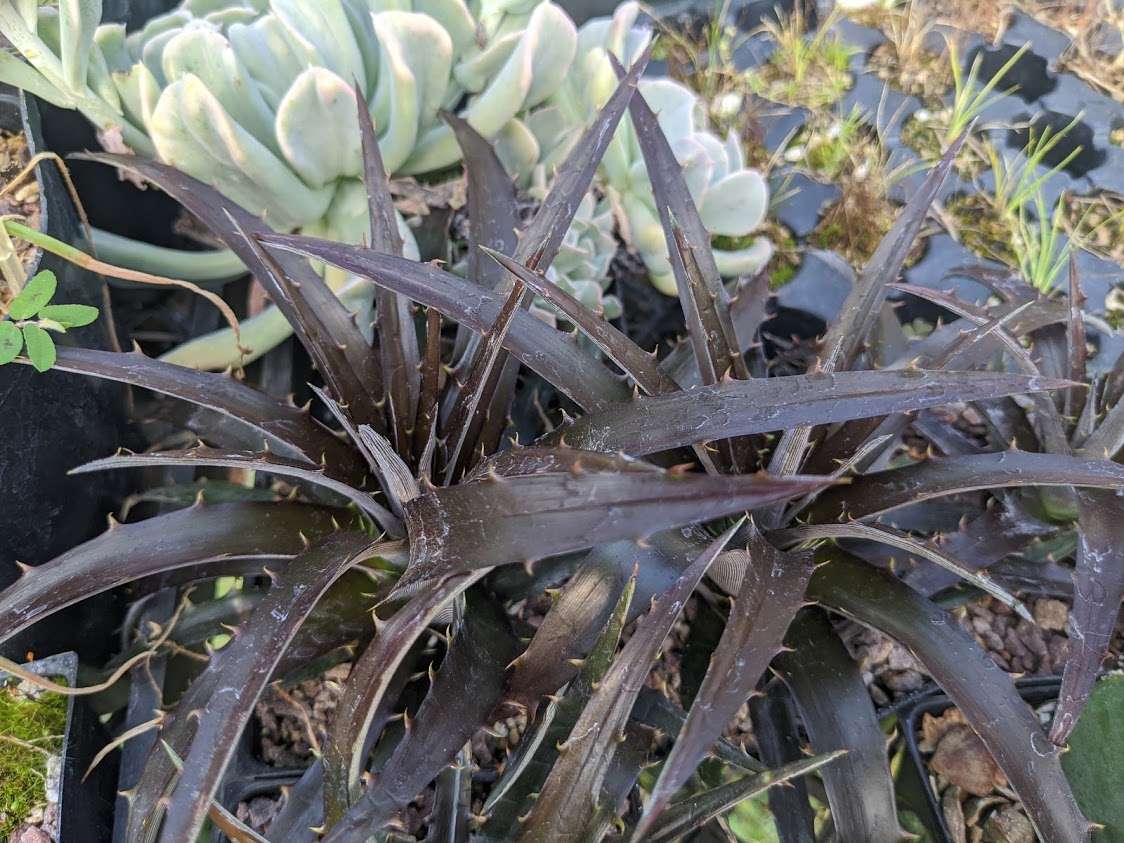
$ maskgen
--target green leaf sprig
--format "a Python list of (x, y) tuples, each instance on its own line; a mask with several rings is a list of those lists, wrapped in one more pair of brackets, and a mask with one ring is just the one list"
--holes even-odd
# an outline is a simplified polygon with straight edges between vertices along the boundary
[(80, 304), (50, 304), (57, 288), (57, 278), (51, 270), (43, 270), (30, 279), (25, 287), (9, 304), (0, 324), (0, 365), (11, 363), (23, 350), (37, 371), (46, 372), (56, 363), (55, 343), (49, 332), (65, 333), (68, 329), (88, 325), (98, 318), (99, 308)]

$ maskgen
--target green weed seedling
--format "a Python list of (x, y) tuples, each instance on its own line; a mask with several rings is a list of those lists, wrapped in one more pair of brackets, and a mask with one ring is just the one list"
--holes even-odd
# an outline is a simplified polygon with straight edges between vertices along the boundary
[(948, 48), (955, 93), (944, 141), (947, 146), (963, 133), (981, 113), (1002, 97), (1015, 91), (1019, 86), (1015, 85), (997, 94), (993, 93), (1000, 82), (1029, 49), (1030, 43), (1025, 44), (1011, 56), (997, 72), (983, 86), (978, 86), (978, 76), (983, 54), (977, 55), (965, 77), (962, 69), (955, 39), (949, 39)]
[(984, 151), (991, 165), (995, 180), (993, 199), (994, 206), (1001, 216), (1012, 219), (1017, 218), (1022, 208), (1039, 192), (1046, 181), (1064, 169), (1083, 149), (1078, 145), (1065, 158), (1041, 175), (1036, 175), (1045, 158), (1083, 117), (1079, 113), (1068, 125), (1054, 132), (1049, 125), (1038, 136), (1032, 132), (1029, 141), (1018, 159), (1013, 159), (1000, 153), (990, 142), (985, 142)]
[(48, 269), (34, 275), (18, 294), (5, 306), (0, 306), (0, 365), (11, 363), (23, 350), (37, 371), (45, 372), (54, 365), (56, 358), (55, 344), (50, 332), (65, 333), (68, 329), (89, 325), (99, 317), (98, 307), (79, 304), (51, 304), (57, 288), (57, 277)]

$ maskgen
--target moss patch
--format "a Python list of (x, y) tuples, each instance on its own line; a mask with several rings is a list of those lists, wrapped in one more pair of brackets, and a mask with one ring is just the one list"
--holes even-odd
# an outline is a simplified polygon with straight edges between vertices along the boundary
[(1085, 248), (1124, 266), (1124, 196), (1108, 192), (1083, 196), (1065, 196), (1064, 217), (1066, 230), (1072, 233)]
[[(936, 162), (942, 157), (949, 110), (933, 111), (921, 110), (903, 124), (901, 132), (901, 141), (920, 156), (926, 162)], [(989, 167), (988, 163), (978, 146), (970, 142), (965, 144), (953, 165), (959, 174), (966, 179), (974, 179)]]
[(883, 152), (875, 132), (862, 121), (858, 110), (843, 118), (821, 114), (814, 115), (796, 137), (785, 153), (786, 160), (804, 169), (822, 182), (837, 182), (857, 172), (878, 173), (883, 169)]
[(809, 238), (816, 247), (836, 251), (858, 270), (866, 263), (894, 221), (895, 208), (886, 198), (861, 182), (852, 182), (844, 185), (844, 193), (842, 198), (828, 208)]
[(60, 751), (66, 722), (67, 700), (62, 695), (45, 693), (34, 700), (20, 692), (15, 685), (0, 687), (0, 839), (4, 839), (38, 808), (42, 808), (46, 803), (44, 784), (47, 772), (47, 757)]
[(753, 92), (772, 101), (815, 109), (825, 107), (835, 102), (851, 85), (851, 76), (848, 70), (850, 57), (857, 51), (829, 31), (833, 20), (826, 21), (814, 36), (808, 37), (801, 17), (797, 15), (778, 24), (766, 24), (765, 28), (777, 43), (777, 48), (764, 66), (747, 74), (747, 82)]
[(1011, 223), (1000, 215), (986, 197), (980, 194), (973, 195), (955, 197), (946, 203), (946, 210), (955, 221), (959, 238), (966, 247), (981, 257), (1000, 261), (1008, 266), (1017, 267), (1020, 263), (1011, 245), (1017, 235)]
[(947, 58), (931, 51), (920, 49), (907, 52), (891, 40), (880, 45), (874, 50), (867, 63), (868, 70), (897, 90), (917, 97), (930, 106), (939, 104), (941, 95), (952, 86), (952, 74)]
[(774, 252), (765, 270), (768, 274), (770, 290), (776, 290), (788, 283), (795, 276), (801, 261), (799, 245), (790, 229), (768, 217), (755, 234), (767, 237), (774, 246)]

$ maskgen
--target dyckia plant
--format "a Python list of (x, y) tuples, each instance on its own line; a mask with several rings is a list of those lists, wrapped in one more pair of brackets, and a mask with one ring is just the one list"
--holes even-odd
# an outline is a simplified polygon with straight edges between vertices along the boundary
[[(356, 104), (361, 102), (374, 125), (385, 167), (391, 175), (439, 178), (462, 157), (454, 134), (440, 113), (454, 112), (490, 141), (522, 189), (549, 185), (558, 166), (615, 86), (608, 54), (630, 63), (651, 38), (648, 32), (634, 26), (640, 7), (628, 2), (612, 20), (592, 20), (579, 30), (560, 7), (548, 1), (430, 0), (391, 4), (373, 0), (188, 0), (131, 34), (120, 24), (101, 24), (101, 0), (63, 0), (56, 6), (0, 2), (0, 31), (27, 61), (0, 51), (0, 79), (63, 107), (78, 109), (99, 128), (105, 147), (169, 164), (215, 188), (278, 231), (296, 231), (351, 243), (364, 242), (369, 228)], [(638, 148), (624, 126), (596, 183), (606, 200), (584, 214), (551, 278), (590, 304), (599, 304), (613, 250), (611, 209), (647, 263), (658, 288), (674, 293)], [(697, 98), (684, 86), (666, 79), (650, 81), (675, 142), (678, 167), (684, 168), (711, 234), (744, 239), (761, 223), (767, 206), (767, 190), (761, 174), (746, 168), (737, 139), (718, 140), (695, 115)], [(241, 347), (229, 329), (197, 340), (166, 354), (168, 361), (211, 370), (250, 362), (286, 338), (292, 329), (279, 308), (268, 308), (242, 325)], [(370, 283), (330, 266), (324, 278), (366, 327), (375, 292)], [(769, 259), (770, 245), (763, 238), (719, 255), (721, 270), (728, 276), (759, 269)], [(125, 259), (138, 257), (121, 238), (98, 236)], [(405, 256), (418, 256), (410, 229), (398, 218)], [(199, 253), (185, 253), (184, 264), (198, 264)], [(230, 262), (219, 261), (218, 272), (230, 273)]]
[[(1124, 443), (1120, 373), (1086, 388), (1084, 327), (1075, 280), (1068, 304), (989, 275), (998, 303), (982, 308), (916, 288), (962, 318), (910, 346), (885, 299), (962, 142), (955, 143), (908, 205), (858, 280), (807, 374), (770, 378), (756, 340), (763, 316), (764, 277), (731, 291), (721, 281), (699, 213), (651, 107), (635, 90), (647, 56), (641, 55), (568, 157), (531, 221), (520, 227), (512, 182), (488, 142), (461, 120), (450, 120), (467, 165), (473, 255), (466, 278), (404, 258), (372, 125), (362, 117), (364, 175), (371, 222), (368, 247), (271, 232), (259, 219), (195, 178), (137, 156), (93, 156), (160, 185), (240, 256), (283, 311), (324, 378), (316, 394), (332, 425), (235, 380), (129, 354), (60, 349), (57, 368), (118, 380), (197, 405), (190, 424), (205, 446), (107, 457), (78, 471), (137, 466), (231, 466), (281, 477), (294, 494), (283, 500), (198, 505), (122, 525), (25, 574), (0, 597), (0, 638), (7, 638), (62, 608), (126, 583), (182, 588), (218, 576), (246, 577), (240, 604), (192, 596), (159, 630), (146, 629), (108, 670), (115, 676), (160, 653), (211, 639), (194, 619), (204, 607), (235, 630), (228, 644), (189, 660), (195, 676), (182, 694), (166, 687), (159, 715), (131, 730), (158, 729), (138, 783), (127, 791), (127, 840), (193, 841), (208, 819), (235, 840), (262, 840), (216, 802), (224, 775), (264, 687), (344, 659), (352, 665), (320, 756), (289, 792), (268, 839), (347, 841), (386, 837), (417, 795), (430, 790), (429, 837), (504, 841), (669, 840), (689, 834), (769, 783), (814, 771), (822, 780), (838, 840), (901, 841), (884, 735), (869, 695), (824, 610), (882, 629), (909, 648), (953, 699), (997, 761), (1045, 841), (1085, 841), (1091, 827), (1076, 805), (1057, 758), (1092, 683), (1119, 604), (1123, 467), (1111, 460)], [(660, 360), (543, 278), (626, 108), (649, 174), (686, 325), (687, 341)], [(927, 595), (959, 580), (1026, 611), (989, 564), (1044, 536), (1071, 534), (1077, 524), (1075, 635), (1055, 724), (1050, 736), (989, 656)], [(721, 736), (742, 705), (761, 689), (771, 666), (790, 689), (815, 754), (776, 770)], [(707, 668), (682, 695), (686, 709), (645, 683), (664, 641), (692, 594), (723, 619)], [(369, 279), (380, 288), (373, 348), (306, 259), (313, 258)], [(480, 729), (514, 713), (527, 718), (527, 735), (495, 776), (475, 778), (468, 746)], [(559, 393), (569, 416), (553, 429), (527, 406), (523, 366)], [(989, 423), (987, 438), (969, 439), (926, 408), (971, 403)], [(526, 311), (538, 294), (584, 332), (588, 348)], [(512, 608), (548, 589), (553, 599), (537, 627), (522, 625)], [(960, 532), (944, 535), (935, 502), (954, 495), (966, 516)], [(897, 447), (908, 430), (932, 443), (929, 457)], [(880, 564), (879, 546), (911, 560), (896, 575)], [(538, 434), (506, 440), (511, 421)], [(1023, 564), (1014, 573), (1032, 582), (1037, 570)]]

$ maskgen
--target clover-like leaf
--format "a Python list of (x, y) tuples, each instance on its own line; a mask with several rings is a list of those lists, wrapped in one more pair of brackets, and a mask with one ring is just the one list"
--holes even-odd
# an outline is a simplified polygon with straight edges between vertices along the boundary
[(66, 329), (88, 325), (95, 321), (99, 315), (99, 311), (97, 307), (79, 304), (65, 304), (61, 305), (48, 305), (42, 308), (38, 314), (40, 318), (51, 320), (61, 325)]
[(18, 355), (23, 345), (23, 338), (19, 329), (10, 321), (0, 321), (0, 365), (12, 362)]
[(47, 331), (37, 325), (26, 325), (23, 329), (23, 334), (27, 355), (35, 369), (40, 372), (45, 372), (53, 366), (56, 360), (56, 350), (54, 342)]
[(37, 314), (50, 301), (54, 294), (57, 286), (57, 280), (53, 272), (49, 270), (44, 270), (32, 277), (20, 293), (12, 301), (9, 308), (9, 316), (15, 320), (29, 319)]

